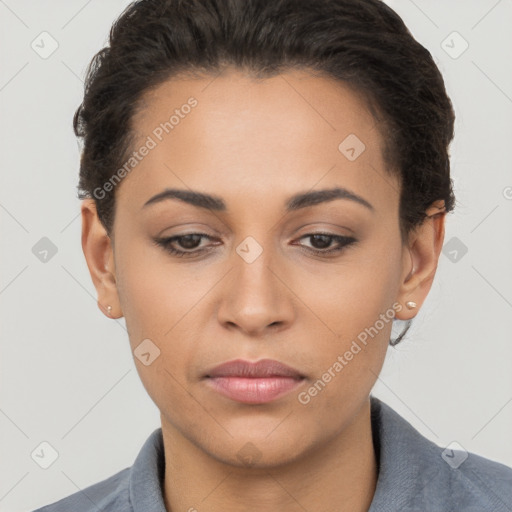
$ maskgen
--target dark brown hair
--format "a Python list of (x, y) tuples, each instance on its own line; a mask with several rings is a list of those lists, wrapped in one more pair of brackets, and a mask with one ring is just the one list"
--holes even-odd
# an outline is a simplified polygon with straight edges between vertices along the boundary
[[(124, 163), (133, 145), (132, 121), (144, 94), (170, 78), (186, 73), (216, 75), (230, 65), (259, 78), (270, 77), (290, 69), (302, 69), (340, 81), (362, 94), (377, 121), (385, 143), (384, 156), (389, 173), (400, 179), (400, 226), (402, 240), (425, 219), (425, 211), (435, 200), (444, 200), (446, 212), (453, 210), (455, 201), (450, 176), (449, 145), (453, 137), (455, 115), (441, 75), (429, 51), (416, 41), (399, 16), (381, 0), (138, 0), (129, 5), (111, 27), (109, 44), (94, 56), (87, 70), (84, 99), (73, 118), (74, 133), (83, 139), (78, 195), (79, 199), (94, 198), (100, 219), (108, 234), (112, 233), (115, 209), (115, 187), (106, 193), (102, 187)], [(408, 326), (392, 344), (398, 343), (410, 326), (410, 320)], [(102, 189), (101, 197), (93, 192)]]

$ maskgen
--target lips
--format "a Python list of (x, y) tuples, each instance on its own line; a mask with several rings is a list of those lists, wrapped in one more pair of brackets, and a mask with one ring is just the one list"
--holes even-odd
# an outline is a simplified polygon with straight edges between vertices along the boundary
[(214, 368), (207, 373), (206, 377), (234, 377), (255, 378), (278, 377), (287, 377), (299, 379), (304, 377), (299, 371), (276, 360), (269, 359), (265, 359), (255, 362), (245, 361), (237, 358), (237, 360), (229, 361)]
[(224, 363), (210, 370), (205, 376), (205, 382), (212, 389), (218, 393), (234, 401), (247, 404), (262, 404), (273, 401), (287, 394), (301, 386), (305, 378), (299, 371), (278, 361), (269, 359), (261, 360), (255, 363), (238, 359)]

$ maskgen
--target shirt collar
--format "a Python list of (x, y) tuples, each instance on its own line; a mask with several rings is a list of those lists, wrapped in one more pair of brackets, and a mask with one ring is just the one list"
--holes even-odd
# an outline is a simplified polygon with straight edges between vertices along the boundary
[(421, 435), (416, 429), (389, 406), (374, 396), (371, 396), (371, 416), (373, 440), (379, 471), (375, 493), (368, 512), (389, 512), (389, 510), (410, 510), (416, 497), (424, 493), (427, 487), (439, 470), (439, 465), (431, 463), (437, 460), (441, 461), (440, 450), (430, 441)]
[(163, 495), (165, 467), (165, 460), (162, 429), (157, 427), (148, 438), (141, 449), (132, 467), (129, 490), (130, 500), (133, 508), (133, 512), (167, 512), (165, 507)]

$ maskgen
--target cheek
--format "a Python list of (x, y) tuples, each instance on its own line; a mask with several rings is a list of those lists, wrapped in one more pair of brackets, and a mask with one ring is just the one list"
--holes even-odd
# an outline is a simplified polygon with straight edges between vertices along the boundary
[(176, 265), (169, 264), (169, 259), (161, 249), (151, 247), (150, 242), (129, 243), (123, 244), (119, 242), (119, 261), (116, 261), (116, 270), (118, 274), (118, 283), (117, 287), (122, 308), (133, 343), (140, 338), (154, 337), (163, 340), (169, 331), (193, 306), (197, 301), (200, 290), (193, 284), (194, 280), (189, 272), (179, 270)]
[[(399, 284), (401, 247), (398, 242), (391, 244), (389, 240), (382, 239), (348, 257), (339, 265), (324, 274), (317, 274), (315, 278), (303, 283), (302, 295), (311, 297), (310, 310), (317, 312), (331, 331), (328, 336), (316, 338), (316, 347), (320, 349), (315, 354), (318, 383), (304, 397), (304, 402), (310, 400), (313, 407), (332, 409), (332, 414), (342, 414), (339, 407), (341, 398), (347, 403), (353, 403), (354, 397), (362, 397), (369, 393), (382, 367), (388, 346), (395, 313), (397, 292)], [(319, 326), (324, 333), (328, 331)]]
[(194, 360), (193, 348), (195, 344), (191, 336), (186, 336), (182, 330), (189, 320), (187, 316), (197, 299), (197, 290), (189, 286), (185, 286), (186, 278), (181, 274), (170, 270), (170, 266), (155, 261), (154, 250), (133, 250), (127, 245), (118, 253), (123, 255), (116, 264), (119, 297), (126, 322), (130, 344), (136, 368), (144, 388), (160, 410), (179, 410), (181, 415), (188, 415), (188, 409), (193, 407), (183, 390), (185, 382), (184, 371)]
[(368, 258), (364, 264), (351, 266), (330, 276), (328, 293), (323, 289), (314, 287), (310, 292), (310, 297), (317, 297), (311, 305), (311, 310), (320, 312), (322, 319), (332, 332), (325, 336), (312, 336), (315, 340), (314, 363), (316, 370), (314, 379), (297, 399), (310, 417), (329, 418), (333, 425), (338, 425), (356, 412), (357, 408), (371, 391), (383, 365), (389, 342), (395, 311), (392, 306), (394, 302), (393, 290), (395, 273), (393, 266), (384, 267), (378, 258)]
[[(297, 295), (302, 298), (311, 311), (316, 312), (325, 325), (345, 341), (356, 338), (361, 331), (374, 325), (382, 313), (391, 318), (394, 313), (392, 306), (396, 299), (399, 284), (400, 268), (400, 251), (391, 249), (388, 243), (383, 246), (375, 246), (364, 250), (354, 251), (339, 263), (334, 265), (324, 264), (312, 275), (302, 275), (300, 279), (296, 279), (298, 290)], [(383, 328), (391, 330), (391, 321)], [(378, 325), (382, 331), (383, 327), (379, 321)]]
[[(194, 367), (202, 331), (196, 327), (202, 319), (198, 317), (203, 310), (205, 293), (215, 284), (214, 276), (208, 281), (198, 279), (192, 265), (169, 263), (169, 257), (162, 250), (149, 246), (144, 248), (142, 241), (137, 244), (131, 241), (124, 244), (119, 241), (119, 259), (116, 263), (116, 270), (118, 277), (118, 292), (127, 327), (131, 349), (139, 375), (147, 391), (157, 403), (178, 400), (181, 395), (181, 387), (188, 378), (187, 370)], [(159, 354), (147, 367), (137, 354), (148, 352)]]

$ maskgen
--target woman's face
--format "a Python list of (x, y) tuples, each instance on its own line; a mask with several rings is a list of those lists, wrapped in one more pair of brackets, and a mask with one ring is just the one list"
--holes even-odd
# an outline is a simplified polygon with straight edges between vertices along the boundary
[[(112, 247), (95, 216), (89, 223), (84, 213), (84, 233), (97, 232), (96, 243), (83, 245), (91, 269), (95, 261), (106, 261), (105, 273), (96, 272), (95, 282), (102, 306), (113, 305), (112, 315), (125, 317), (136, 366), (147, 391), (160, 410), (164, 433), (183, 437), (217, 460), (239, 465), (246, 450), (258, 465), (284, 463), (312, 450), (342, 432), (360, 413), (381, 369), (391, 333), (392, 315), (406, 320), (416, 314), (405, 309), (405, 301), (415, 300), (419, 305), (428, 292), (439, 252), (430, 231), (413, 247), (401, 243), (399, 227), (399, 184), (385, 169), (380, 128), (360, 97), (339, 83), (295, 71), (257, 82), (235, 70), (213, 78), (168, 81), (146, 96), (143, 108), (134, 118), (136, 161), (116, 189), (116, 208)], [(213, 367), (236, 358), (251, 361), (273, 359), (295, 368), (302, 376), (287, 393), (265, 402), (249, 403), (220, 394), (206, 376)], [(172, 188), (187, 194), (189, 199), (158, 195)], [(213, 197), (198, 204), (199, 193)], [(408, 280), (414, 266), (419, 275)], [(319, 195), (337, 189), (348, 192)], [(173, 249), (187, 253), (180, 256), (169, 252)]]

